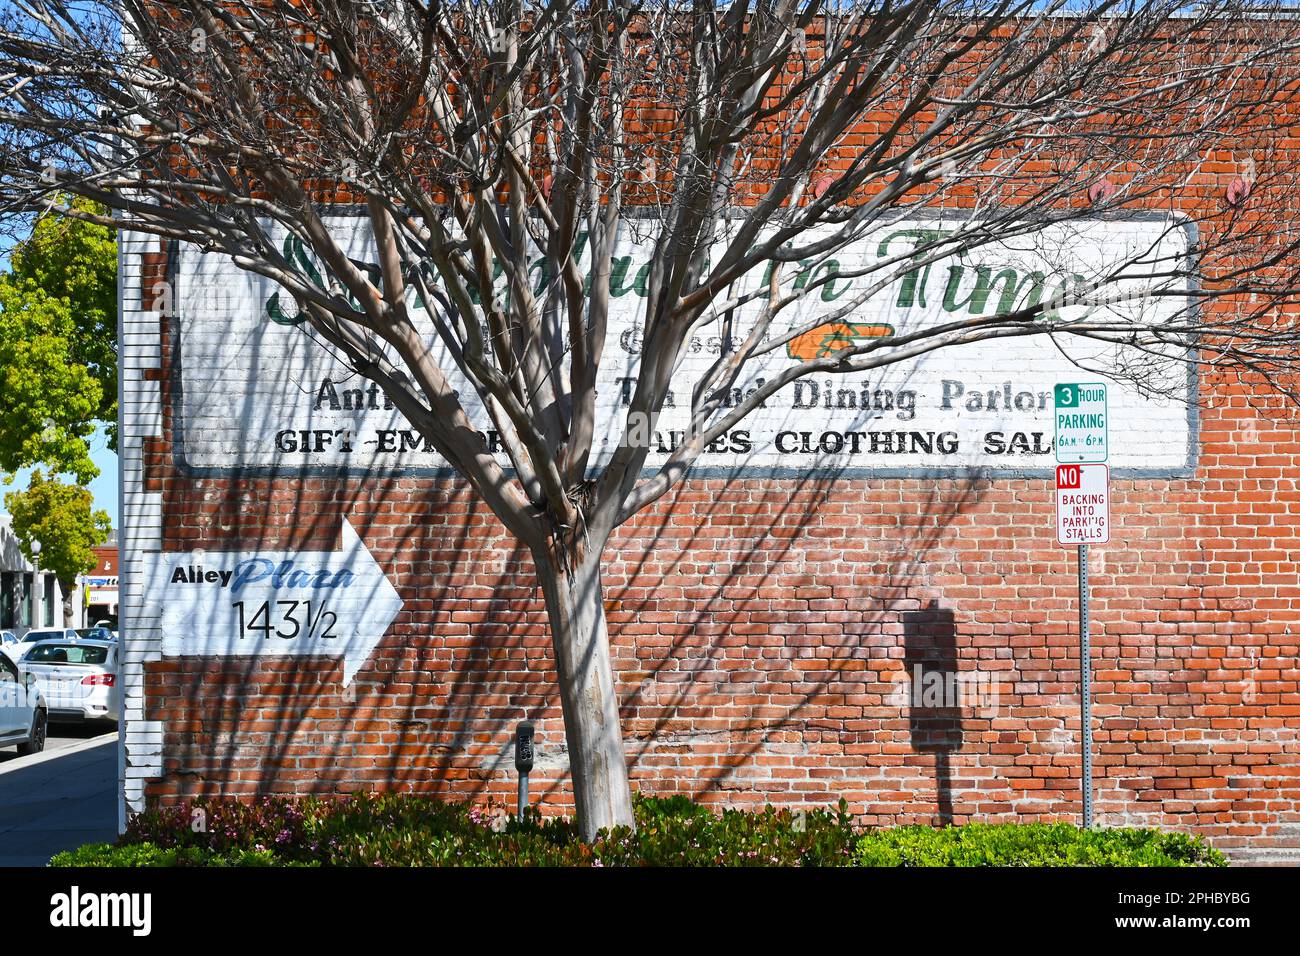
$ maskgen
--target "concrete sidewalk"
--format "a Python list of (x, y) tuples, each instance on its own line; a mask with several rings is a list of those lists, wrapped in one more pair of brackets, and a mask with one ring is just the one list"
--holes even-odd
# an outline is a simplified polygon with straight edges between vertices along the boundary
[(54, 853), (89, 842), (114, 840), (117, 835), (117, 732), (113, 732), (66, 749), (0, 763), (0, 866), (45, 866)]

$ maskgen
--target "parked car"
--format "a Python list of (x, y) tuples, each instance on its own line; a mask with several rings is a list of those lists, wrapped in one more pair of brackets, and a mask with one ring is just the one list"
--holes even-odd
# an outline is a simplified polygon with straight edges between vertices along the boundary
[(77, 631), (71, 628), (47, 628), (29, 630), (20, 640), (8, 649), (9, 657), (16, 662), (20, 662), (28, 650), (38, 642), (46, 640), (78, 640)]
[(108, 628), (103, 626), (93, 626), (91, 627), (74, 629), (78, 639), (113, 640), (114, 636)]
[(86, 640), (44, 640), (32, 646), (20, 661), (21, 668), (33, 676), (48, 705), (49, 719), (54, 721), (105, 719), (118, 721), (120, 712), (120, 687), (118, 683), (118, 645), (113, 641)]
[[(11, 653), (11, 648), (18, 644), (18, 639), (15, 633), (10, 630), (0, 630), (0, 651), (4, 651), (7, 655)], [(16, 661), (19, 655), (13, 651), (11, 659)]]
[(0, 653), (0, 747), (16, 746), (20, 755), (39, 753), (44, 749), (47, 733), (48, 707), (37, 679), (32, 675), (21, 672), (15, 664), (4, 655)]

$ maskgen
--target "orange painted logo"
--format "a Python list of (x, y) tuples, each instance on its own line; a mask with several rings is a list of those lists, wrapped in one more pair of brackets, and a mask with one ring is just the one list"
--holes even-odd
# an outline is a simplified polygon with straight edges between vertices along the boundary
[(889, 337), (896, 331), (892, 325), (880, 323), (865, 323), (831, 322), (797, 336), (786, 345), (789, 357), (801, 360), (810, 360), (827, 356), (858, 344), (867, 339)]

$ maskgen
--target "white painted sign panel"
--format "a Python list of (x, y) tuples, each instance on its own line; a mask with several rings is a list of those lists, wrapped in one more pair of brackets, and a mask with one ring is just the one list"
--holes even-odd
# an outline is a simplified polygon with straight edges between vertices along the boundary
[(1097, 544), (1108, 543), (1110, 535), (1109, 467), (1104, 464), (1066, 464), (1056, 466), (1056, 509), (1058, 542), (1063, 545)]
[(341, 550), (321, 552), (295, 551), (184, 552), (148, 555), (145, 583), (145, 616), (160, 615), (164, 655), (214, 657), (319, 656), (344, 659), (343, 685), (349, 684), (402, 606), (402, 599), (348, 521), (343, 521)]
[(118, 577), (95, 577), (91, 576), (83, 579), (86, 589), (86, 604), (116, 604), (119, 599), (119, 590)]
[[(843, 376), (818, 375), (791, 384), (708, 448), (696, 472), (735, 475), (1020, 471), (1052, 467), (1054, 385), (1080, 376), (1078, 366), (1107, 369), (1126, 359), (1124, 349), (1069, 335), (1002, 338), (933, 352), (907, 363)], [(177, 272), (174, 332), (179, 362), (176, 447), (181, 464), (200, 473), (240, 470), (288, 472), (422, 470), (446, 467), (374, 385), (352, 373), (308, 333), (272, 282), (242, 271), (223, 258), (183, 246)], [(733, 402), (794, 362), (863, 342), (1053, 299), (1063, 287), (1090, 281), (1145, 251), (1147, 261), (1187, 253), (1187, 232), (1177, 223), (1162, 219), (1087, 221), (1011, 239), (917, 268), (867, 296), (875, 277), (853, 274), (883, 261), (902, 261), (917, 244), (963, 223), (935, 219), (883, 226), (813, 271), (834, 278), (784, 314), (772, 337), (828, 316), (828, 323), (775, 349), (753, 365), (733, 393)], [(596, 464), (612, 452), (622, 428), (640, 355), (650, 243), (645, 224), (627, 223), (613, 256), (613, 310), (600, 380)], [(1187, 468), (1193, 433), (1185, 398), (1191, 386), (1187, 366), (1173, 360), (1156, 370), (1162, 398), (1114, 383), (1110, 405), (1125, 421), (1124, 433), (1111, 436), (1111, 464), (1157, 473)], [(688, 418), (691, 387), (726, 348), (719, 319), (699, 325), (677, 370), (670, 402), (660, 419), (648, 468), (657, 467), (680, 439)], [(328, 221), (351, 258), (372, 263), (374, 241), (356, 218), (338, 217)], [(1115, 309), (1136, 310), (1154, 322), (1186, 305), (1177, 296), (1129, 301)], [(461, 396), (494, 451), (499, 441), (467, 384)], [(307, 277), (320, 274), (317, 263), (280, 233), (276, 239)], [(427, 317), (417, 313), (434, 351), (459, 381)], [(751, 303), (735, 316), (741, 334), (750, 327), (759, 304)], [(545, 261), (539, 256), (532, 274), (537, 289), (546, 286)], [(1135, 277), (1124, 284), (1128, 292), (1150, 287), (1153, 280)], [(834, 317), (847, 303), (866, 296), (846, 316)], [(1087, 306), (1062, 309), (1066, 319), (1083, 314)], [(741, 286), (767, 282), (758, 269)], [(794, 284), (811, 280), (796, 270), (787, 273)], [(584, 242), (580, 268), (591, 269)]]

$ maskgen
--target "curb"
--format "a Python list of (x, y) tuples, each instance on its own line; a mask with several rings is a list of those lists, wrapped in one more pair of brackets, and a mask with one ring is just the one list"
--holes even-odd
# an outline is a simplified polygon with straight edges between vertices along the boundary
[(116, 739), (119, 735), (119, 731), (112, 731), (77, 743), (73, 745), (52, 750), (45, 750), (40, 753), (16, 758), (0, 765), (0, 776), (10, 772), (38, 765), (44, 762), (84, 751), (102, 744), (111, 739)]

